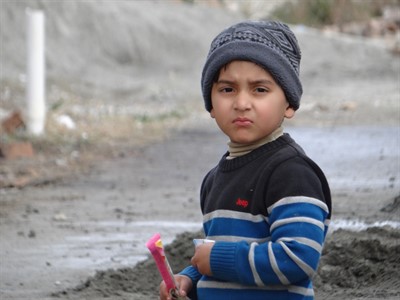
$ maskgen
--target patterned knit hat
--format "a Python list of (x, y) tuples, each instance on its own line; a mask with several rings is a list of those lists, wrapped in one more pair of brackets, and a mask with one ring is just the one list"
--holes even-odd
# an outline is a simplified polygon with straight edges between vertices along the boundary
[(210, 112), (212, 108), (211, 95), (211, 91), (215, 78), (219, 74), (221, 67), (234, 60), (240, 60), (251, 61), (265, 68), (273, 77), (283, 90), (287, 100), (292, 107), (296, 110), (299, 108), (302, 91), (302, 86), (299, 77), (299, 72), (301, 53), (296, 37), (286, 24), (274, 21), (247, 21), (239, 23), (228, 28), (221, 32), (213, 41), (203, 69), (201, 83), (203, 96), (206, 109)]

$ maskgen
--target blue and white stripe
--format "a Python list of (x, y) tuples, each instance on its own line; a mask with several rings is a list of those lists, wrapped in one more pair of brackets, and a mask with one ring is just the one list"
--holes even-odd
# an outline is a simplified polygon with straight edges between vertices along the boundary
[[(283, 198), (267, 208), (269, 215), (253, 215), (249, 213), (227, 210), (217, 210), (204, 215), (204, 229), (208, 239), (212, 239), (217, 241), (234, 242), (245, 241), (248, 245), (248, 275), (253, 278), (254, 286), (245, 285), (237, 283), (213, 280), (203, 278), (198, 284), (199, 289), (207, 288), (218, 289), (238, 289), (285, 290), (289, 292), (312, 298), (313, 294), (312, 286), (308, 286), (309, 280), (314, 274), (321, 254), (327, 226), (327, 222), (324, 222), (329, 212), (327, 205), (320, 200), (308, 197), (299, 196)], [(270, 268), (277, 279), (271, 281), (271, 274), (267, 275)], [(305, 287), (300, 283), (304, 281)]]

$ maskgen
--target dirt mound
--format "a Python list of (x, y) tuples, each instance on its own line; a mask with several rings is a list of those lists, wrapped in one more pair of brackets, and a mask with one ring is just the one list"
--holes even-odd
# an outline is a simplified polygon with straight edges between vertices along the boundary
[(400, 280), (398, 276), (398, 272), (400, 265), (400, 245), (399, 241), (400, 235), (399, 231), (393, 230), (388, 227), (373, 227), (364, 231), (356, 232), (341, 230), (334, 232), (327, 242), (325, 246), (318, 273), (314, 281), (317, 293), (324, 294), (324, 299), (330, 299), (327, 297), (332, 297), (332, 299), (350, 299), (360, 297), (364, 297), (361, 299), (368, 299), (371, 295), (377, 298), (391, 299), (390, 297), (400, 296)]
[[(97, 299), (101, 297), (113, 297), (113, 299), (133, 299), (137, 300), (156, 299), (158, 295), (157, 293), (159, 284), (161, 279), (156, 266), (152, 258), (148, 259), (139, 263), (133, 268), (126, 268), (96, 272), (95, 276), (89, 278), (83, 283), (75, 288), (55, 293), (51, 296), (72, 299)], [(187, 232), (177, 236), (173, 243), (165, 247), (166, 254), (169, 260), (172, 269), (177, 272), (186, 267), (193, 254), (193, 238), (198, 238), (202, 234), (199, 232), (192, 233)]]
[[(202, 66), (211, 40), (221, 29), (245, 17), (226, 10), (199, 5), (189, 5), (171, 1), (67, 1), (21, 0), (2, 3), (0, 14), (0, 39), (2, 46), (0, 57), (2, 69), (0, 73), (0, 90), (4, 108), (11, 109), (24, 107), (24, 96), (26, 49), (25, 11), (27, 7), (44, 10), (46, 18), (46, 54), (47, 98), (50, 108), (61, 107), (64, 112), (77, 118), (107, 113), (152, 114), (156, 112), (178, 110), (190, 103), (192, 112), (194, 103), (199, 103), (201, 97), (199, 85)], [(382, 120), (398, 120), (392, 106), (398, 107), (398, 85), (395, 79), (398, 74), (400, 58), (391, 54), (385, 47), (364, 38), (332, 33), (325, 33), (302, 26), (292, 26), (301, 44), (302, 56), (301, 76), (304, 88), (302, 111), (312, 114), (313, 120), (320, 114), (325, 118), (338, 118), (342, 110), (363, 113), (370, 124), (374, 116), (363, 111), (367, 105), (382, 111)]]
[[(44, 12), (46, 31), (46, 67), (48, 102), (53, 103), (68, 98), (79, 97), (87, 100), (94, 99), (111, 102), (115, 104), (133, 100), (137, 103), (148, 102), (156, 98), (162, 98), (169, 101), (178, 100), (188, 93), (187, 89), (180, 95), (178, 87), (185, 84), (189, 80), (199, 82), (199, 71), (207, 52), (210, 40), (218, 31), (237, 18), (230, 14), (222, 14), (220, 10), (201, 6), (185, 5), (169, 1), (68, 1), (23, 0), (2, 2), (0, 13), (0, 37), (2, 48), (0, 54), (1, 67), (0, 80), (4, 82), (3, 86), (8, 92), (7, 100), (23, 104), (24, 98), (23, 89), (26, 58), (26, 8), (39, 9)], [(198, 94), (198, 88), (191, 88)], [(169, 93), (165, 92), (169, 86)]]
[[(377, 298), (388, 299), (392, 297), (400, 296), (400, 280), (396, 274), (400, 266), (400, 242), (400, 233), (390, 228), (380, 228), (374, 227), (360, 232), (355, 232), (343, 230), (338, 230), (329, 236), (326, 243), (318, 272), (314, 281), (317, 299), (355, 299), (361, 297), (366, 300), (372, 295)], [(52, 295), (66, 297), (70, 299), (92, 299), (104, 297), (111, 297), (115, 299), (156, 299), (158, 286), (161, 278), (152, 259), (150, 258), (138, 264), (135, 268), (127, 268), (97, 272), (95, 276), (73, 289), (63, 291)], [(185, 233), (178, 236), (174, 242), (166, 247), (166, 252), (173, 270), (178, 271), (186, 267), (193, 253), (193, 244), (192, 239), (200, 235), (196, 233)]]

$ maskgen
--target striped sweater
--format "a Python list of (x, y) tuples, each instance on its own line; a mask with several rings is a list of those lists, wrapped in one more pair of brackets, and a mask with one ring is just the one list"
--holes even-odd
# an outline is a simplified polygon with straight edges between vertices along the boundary
[(221, 160), (218, 165), (205, 176), (201, 189), (201, 207), (203, 215), (203, 226), (206, 238), (216, 240), (210, 255), (210, 264), (213, 277), (202, 276), (196, 269), (190, 266), (179, 273), (191, 277), (195, 287), (194, 292), (199, 300), (228, 299), (280, 299), (314, 299), (314, 294), (311, 279), (318, 265), (331, 213), (331, 202), (329, 186), (322, 171), (304, 152), (287, 133), (276, 140), (262, 146), (243, 156), (230, 160), (226, 159), (227, 153)]

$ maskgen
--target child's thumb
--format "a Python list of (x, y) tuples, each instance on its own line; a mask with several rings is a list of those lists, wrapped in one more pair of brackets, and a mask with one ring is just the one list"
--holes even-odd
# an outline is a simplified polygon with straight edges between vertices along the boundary
[(182, 281), (184, 282), (181, 282), (179, 289), (179, 295), (185, 297), (186, 297), (188, 289), (189, 289), (189, 285), (186, 281)]
[(179, 296), (186, 297), (187, 293), (186, 294), (186, 290), (181, 287), (179, 291)]

